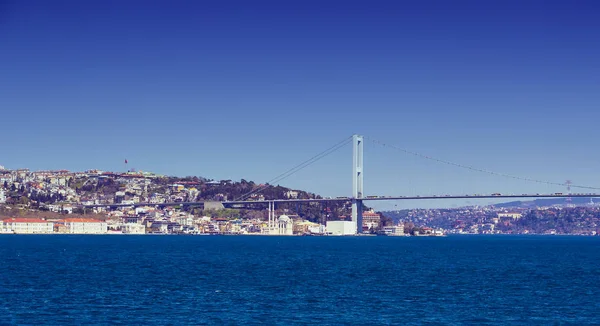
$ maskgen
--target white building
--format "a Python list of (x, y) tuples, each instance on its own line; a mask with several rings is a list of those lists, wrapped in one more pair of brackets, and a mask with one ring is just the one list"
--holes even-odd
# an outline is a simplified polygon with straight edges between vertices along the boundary
[(498, 213), (498, 217), (501, 218), (507, 218), (518, 219), (522, 217), (522, 215), (521, 213), (511, 212), (501, 212), (503, 213)]
[(367, 228), (367, 230), (372, 229), (378, 228), (380, 224), (381, 220), (381, 214), (377, 213), (372, 210), (368, 211), (363, 212), (362, 226)]
[(288, 216), (282, 215), (276, 219), (272, 216), (267, 224), (267, 227), (262, 229), (262, 233), (266, 235), (293, 235), (293, 228), (294, 224), (292, 219)]
[(141, 224), (135, 223), (124, 223), (122, 227), (122, 233), (127, 234), (145, 234), (145, 226)]
[(403, 236), (404, 234), (404, 227), (401, 223), (400, 225), (392, 226), (387, 226), (383, 228), (383, 230), (386, 235), (393, 236)]
[(3, 189), (0, 189), (0, 204), (2, 204), (6, 202), (6, 197), (5, 193)]
[(68, 233), (77, 234), (107, 234), (107, 223), (103, 221), (87, 218), (68, 218), (61, 221), (63, 221)]
[(308, 232), (314, 234), (324, 234), (326, 233), (326, 229), (324, 225), (318, 224), (319, 225), (315, 226), (308, 227)]
[(25, 234), (54, 233), (54, 223), (45, 220), (30, 218), (8, 218), (3, 221), (5, 231), (11, 231), (18, 234)]
[(278, 218), (277, 223), (277, 234), (280, 235), (293, 235), (293, 220), (287, 216), (286, 215), (282, 215)]
[(194, 217), (192, 216), (180, 216), (176, 218), (176, 222), (183, 226), (193, 226), (194, 224)]
[(71, 214), (73, 213), (73, 206), (69, 205), (65, 205), (63, 206), (62, 207), (62, 213)]
[(14, 232), (6, 226), (4, 222), (0, 221), (0, 234), (10, 233), (14, 233)]
[(327, 234), (334, 235), (355, 235), (356, 233), (356, 226), (354, 222), (350, 221), (327, 221), (326, 226)]
[(298, 197), (298, 192), (293, 190), (290, 190), (285, 193), (286, 198), (291, 199), (297, 199)]

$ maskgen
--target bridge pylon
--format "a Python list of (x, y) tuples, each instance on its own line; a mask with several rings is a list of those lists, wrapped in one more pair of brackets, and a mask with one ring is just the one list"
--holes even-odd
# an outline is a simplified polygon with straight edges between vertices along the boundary
[(352, 205), (352, 221), (354, 224), (356, 233), (362, 233), (362, 212), (363, 184), (363, 136), (354, 134), (353, 137), (353, 182)]

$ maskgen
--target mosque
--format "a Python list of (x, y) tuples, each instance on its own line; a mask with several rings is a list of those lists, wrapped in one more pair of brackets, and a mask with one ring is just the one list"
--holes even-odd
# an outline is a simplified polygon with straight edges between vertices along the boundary
[(267, 226), (263, 229), (262, 233), (266, 235), (293, 235), (293, 221), (290, 217), (286, 215), (282, 215), (277, 218), (273, 215), (269, 216), (269, 220)]

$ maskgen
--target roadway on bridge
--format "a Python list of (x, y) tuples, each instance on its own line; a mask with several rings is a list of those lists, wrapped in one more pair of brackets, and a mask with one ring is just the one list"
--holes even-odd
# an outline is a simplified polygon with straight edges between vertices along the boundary
[[(403, 200), (429, 200), (452, 199), (489, 199), (512, 198), (574, 198), (578, 197), (589, 198), (593, 198), (600, 197), (600, 194), (591, 193), (585, 194), (570, 194), (557, 193), (553, 194), (516, 194), (504, 195), (500, 194), (482, 195), (443, 195), (413, 196), (369, 196), (357, 199), (365, 201)], [(270, 202), (281, 203), (297, 203), (320, 202), (352, 201), (353, 197), (337, 197), (335, 198), (305, 199), (283, 199), (252, 201), (211, 201), (181, 202), (151, 203), (146, 202), (142, 203), (126, 204), (121, 203), (113, 204), (98, 204), (82, 205), (87, 208), (96, 207), (123, 207), (156, 206), (174, 206), (183, 205), (187, 206), (202, 205), (207, 202), (214, 203), (220, 203), (224, 205), (255, 204), (266, 204)]]

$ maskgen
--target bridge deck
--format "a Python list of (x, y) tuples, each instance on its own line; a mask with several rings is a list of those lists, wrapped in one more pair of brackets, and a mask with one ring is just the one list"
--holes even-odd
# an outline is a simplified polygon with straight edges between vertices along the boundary
[[(512, 198), (574, 198), (578, 197), (589, 198), (593, 198), (600, 197), (600, 194), (591, 193), (587, 194), (566, 194), (556, 193), (554, 194), (524, 194), (518, 195), (514, 194), (508, 195), (446, 195), (414, 196), (372, 196), (361, 198), (359, 200), (368, 201), (399, 200), (429, 200), (452, 199), (489, 199)], [(266, 204), (270, 202), (281, 203), (294, 203), (325, 202), (352, 201), (353, 197), (337, 197), (335, 198), (309, 199), (282, 199), (258, 201), (226, 201), (218, 202), (226, 205), (255, 204)], [(152, 203), (118, 204), (103, 204), (81, 205), (84, 207), (120, 207), (155, 206), (202, 205), (207, 202), (216, 202), (214, 201), (198, 201), (196, 202), (180, 202)]]

